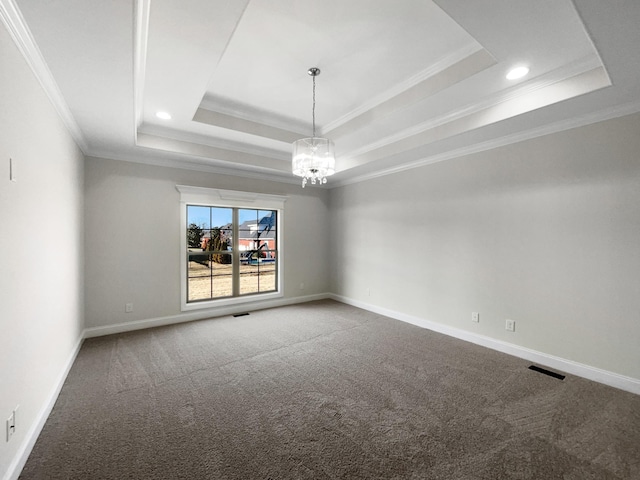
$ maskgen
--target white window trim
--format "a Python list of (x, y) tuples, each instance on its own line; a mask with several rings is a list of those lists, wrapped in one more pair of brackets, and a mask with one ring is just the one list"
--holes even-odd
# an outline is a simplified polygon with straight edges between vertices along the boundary
[[(253, 303), (283, 297), (283, 270), (282, 260), (283, 244), (281, 232), (283, 231), (283, 211), (287, 196), (200, 187), (176, 185), (176, 188), (180, 194), (180, 245), (181, 311), (199, 310), (248, 303)], [(187, 249), (186, 231), (187, 223), (187, 205), (196, 205), (273, 210), (277, 210), (278, 222), (276, 231), (278, 251), (277, 259), (278, 283), (276, 292), (190, 303), (187, 302), (187, 258), (185, 253)]]

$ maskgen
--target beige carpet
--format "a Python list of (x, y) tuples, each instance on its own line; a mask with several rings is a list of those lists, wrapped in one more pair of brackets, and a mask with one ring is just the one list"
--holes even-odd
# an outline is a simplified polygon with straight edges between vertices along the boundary
[(22, 474), (22, 479), (599, 479), (640, 479), (640, 397), (572, 376), (559, 380), (528, 369), (528, 362), (335, 302), (324, 301), (256, 312), (244, 317), (228, 317), (88, 340), (84, 344)]

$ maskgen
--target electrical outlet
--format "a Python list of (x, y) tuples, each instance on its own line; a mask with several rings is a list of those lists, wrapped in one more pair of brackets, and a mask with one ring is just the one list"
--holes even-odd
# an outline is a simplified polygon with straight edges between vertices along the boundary
[(133, 303), (126, 303), (125, 306), (125, 313), (132, 313), (133, 311)]
[(480, 322), (479, 321), (479, 313), (477, 312), (472, 312), (472, 321), (476, 323)]
[(505, 329), (508, 331), (515, 332), (515, 324), (516, 324), (515, 320), (506, 319)]
[(305, 289), (305, 285), (302, 281), (299, 286), (300, 291), (301, 290), (304, 290)]
[(370, 297), (371, 295), (371, 289), (369, 288), (367, 288), (367, 296)]

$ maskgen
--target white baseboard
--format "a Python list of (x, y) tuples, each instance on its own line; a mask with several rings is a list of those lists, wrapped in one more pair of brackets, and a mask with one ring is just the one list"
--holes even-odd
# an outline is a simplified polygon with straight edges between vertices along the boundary
[(334, 300), (415, 325), (453, 337), (540, 364), (568, 373), (636, 394), (640, 394), (640, 380), (562, 358), (478, 334), (381, 307), (331, 293), (328, 297)]
[(81, 348), (84, 338), (84, 331), (78, 339), (73, 350), (66, 361), (63, 369), (56, 379), (54, 386), (47, 399), (47, 401), (38, 414), (35, 421), (31, 426), (18, 450), (5, 475), (3, 480), (17, 480), (28, 459), (31, 452), (51, 412), (53, 408), (69, 372)]
[(230, 315), (249, 311), (253, 311), (330, 298), (328, 293), (317, 294), (288, 298), (280, 298), (272, 300), (254, 302), (227, 306), (196, 311), (185, 312), (175, 315), (154, 318), (90, 328), (85, 329), (85, 338), (89, 338), (150, 328)]

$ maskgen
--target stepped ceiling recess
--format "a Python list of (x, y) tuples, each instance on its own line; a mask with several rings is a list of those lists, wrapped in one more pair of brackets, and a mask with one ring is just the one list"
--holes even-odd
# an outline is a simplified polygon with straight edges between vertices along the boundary
[[(329, 179), (328, 188), (594, 122), (640, 111), (640, 2), (633, 0), (606, 2), (597, 0), (179, 0), (0, 0), (0, 13), (85, 155), (300, 183), (291, 173), (291, 142), (311, 134), (311, 94), (308, 67), (322, 69), (317, 85), (316, 123), (319, 135), (335, 141), (337, 173)], [(510, 69), (521, 64), (530, 67), (529, 75), (515, 81), (504, 78)], [(171, 113), (170, 121), (156, 117), (158, 111)]]

